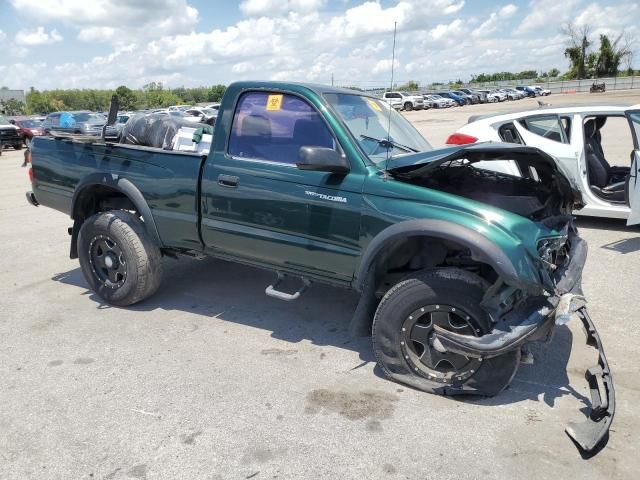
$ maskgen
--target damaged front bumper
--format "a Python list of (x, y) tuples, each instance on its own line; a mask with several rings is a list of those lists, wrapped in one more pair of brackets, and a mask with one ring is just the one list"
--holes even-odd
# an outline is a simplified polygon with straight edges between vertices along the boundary
[(570, 262), (557, 273), (555, 295), (534, 297), (525, 300), (515, 309), (505, 315), (488, 334), (478, 337), (457, 334), (436, 326), (432, 342), (435, 349), (477, 358), (489, 358), (502, 355), (532, 341), (549, 339), (556, 324), (564, 324), (574, 312), (584, 325), (588, 345), (594, 347), (598, 352), (598, 363), (586, 371), (585, 375), (591, 391), (592, 404), (586, 422), (577, 424), (571, 422), (565, 431), (585, 453), (594, 453), (605, 443), (615, 410), (615, 395), (612, 377), (599, 336), (584, 304), (581, 287), (582, 270), (587, 256), (587, 246), (585, 241), (576, 236), (571, 241), (571, 248), (569, 254)]

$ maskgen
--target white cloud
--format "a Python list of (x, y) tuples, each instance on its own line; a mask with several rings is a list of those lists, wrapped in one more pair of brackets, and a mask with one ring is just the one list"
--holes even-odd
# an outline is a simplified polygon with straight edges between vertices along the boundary
[(15, 43), (20, 46), (29, 47), (37, 46), (59, 42), (63, 40), (63, 38), (58, 31), (54, 29), (47, 33), (44, 28), (40, 26), (33, 30), (21, 30), (16, 33), (15, 39)]
[(4, 40), (6, 38), (6, 34), (1, 30), (0, 31), (0, 41)]
[(535, 30), (554, 25), (558, 28), (571, 19), (571, 14), (573, 7), (577, 4), (578, 0), (531, 0), (528, 9), (530, 12), (523, 20), (516, 30), (517, 33), (522, 33), (531, 32)]
[(512, 17), (517, 12), (518, 8), (513, 4), (508, 4), (497, 10), (491, 13), (488, 19), (484, 21), (481, 25), (472, 32), (473, 37), (485, 37), (495, 32), (500, 25), (504, 25), (504, 21)]
[(276, 16), (290, 11), (302, 13), (310, 13), (320, 10), (326, 4), (326, 0), (290, 0), (286, 1), (278, 0), (243, 0), (239, 7), (242, 13), (247, 16)]
[[(391, 72), (392, 60), (390, 59), (381, 59), (373, 66), (372, 73), (377, 74)], [(397, 58), (393, 63), (395, 69), (399, 69), (400, 63)]]
[(637, 30), (637, 23), (629, 20), (640, 14), (640, 6), (636, 3), (622, 3), (617, 5), (607, 6), (601, 6), (600, 4), (592, 3), (587, 6), (575, 19), (575, 24), (579, 26), (588, 24), (592, 29), (592, 33), (596, 35), (603, 34), (620, 34), (625, 25), (628, 30)]
[(33, 3), (29, 0), (8, 0), (19, 15), (35, 19), (40, 23), (57, 22), (80, 29), (79, 39), (89, 41), (108, 40), (100, 35), (100, 28), (108, 28), (112, 31), (108, 39), (117, 42), (126, 42), (134, 40), (142, 40), (165, 35), (171, 35), (190, 32), (198, 21), (198, 11), (184, 0), (50, 0), (39, 2), (37, 8), (33, 8)]

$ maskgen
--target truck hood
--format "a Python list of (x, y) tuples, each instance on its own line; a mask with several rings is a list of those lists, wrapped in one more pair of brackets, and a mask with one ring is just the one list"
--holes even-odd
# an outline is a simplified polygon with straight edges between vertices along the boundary
[(463, 159), (470, 164), (482, 161), (486, 162), (495, 161), (513, 160), (522, 165), (534, 167), (540, 176), (540, 180), (544, 182), (553, 182), (566, 201), (573, 203), (575, 209), (581, 208), (584, 204), (579, 190), (559, 168), (555, 159), (538, 148), (498, 142), (484, 142), (450, 147), (428, 151), (408, 154), (394, 157), (390, 160), (388, 171), (391, 175), (399, 179), (410, 179), (425, 178), (445, 164)]

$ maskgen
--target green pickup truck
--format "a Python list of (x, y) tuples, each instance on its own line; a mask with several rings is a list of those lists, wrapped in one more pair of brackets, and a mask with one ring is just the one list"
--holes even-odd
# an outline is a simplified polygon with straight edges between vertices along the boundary
[[(584, 423), (569, 425), (567, 432), (584, 451), (592, 451), (604, 443), (615, 409), (613, 382), (600, 340), (585, 307), (580, 282), (587, 251), (573, 224), (571, 211), (580, 206), (581, 198), (550, 157), (538, 149), (511, 144), (485, 143), (434, 150), (412, 125), (382, 100), (357, 92), (317, 85), (271, 82), (241, 82), (232, 84), (224, 94), (208, 156), (129, 143), (126, 128), (118, 144), (66, 138), (38, 138), (33, 140), (30, 203), (60, 210), (72, 217), (70, 258), (78, 258), (88, 285), (107, 302), (119, 306), (131, 305), (152, 296), (162, 279), (162, 256), (208, 255), (274, 271), (275, 279), (265, 293), (283, 300), (296, 300), (315, 282), (356, 290), (361, 297), (350, 324), (353, 334), (372, 335), (374, 352), (384, 372), (394, 380), (430, 393), (496, 395), (511, 382), (529, 342), (549, 340), (554, 327), (576, 313), (587, 329), (588, 343), (598, 350), (598, 363), (585, 374), (592, 391), (592, 406)], [(523, 174), (519, 177), (482, 168), (494, 160), (513, 160)]]

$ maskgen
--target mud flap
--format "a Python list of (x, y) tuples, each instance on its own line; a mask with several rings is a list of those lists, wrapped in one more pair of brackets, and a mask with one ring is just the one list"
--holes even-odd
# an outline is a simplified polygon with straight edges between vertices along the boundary
[(585, 422), (579, 423), (572, 422), (564, 429), (569, 436), (584, 453), (594, 455), (607, 443), (609, 430), (615, 411), (615, 392), (612, 377), (599, 335), (585, 307), (575, 311), (582, 322), (585, 330), (586, 344), (598, 350), (598, 364), (588, 369), (585, 373), (585, 377), (589, 385), (591, 396), (591, 408)]

